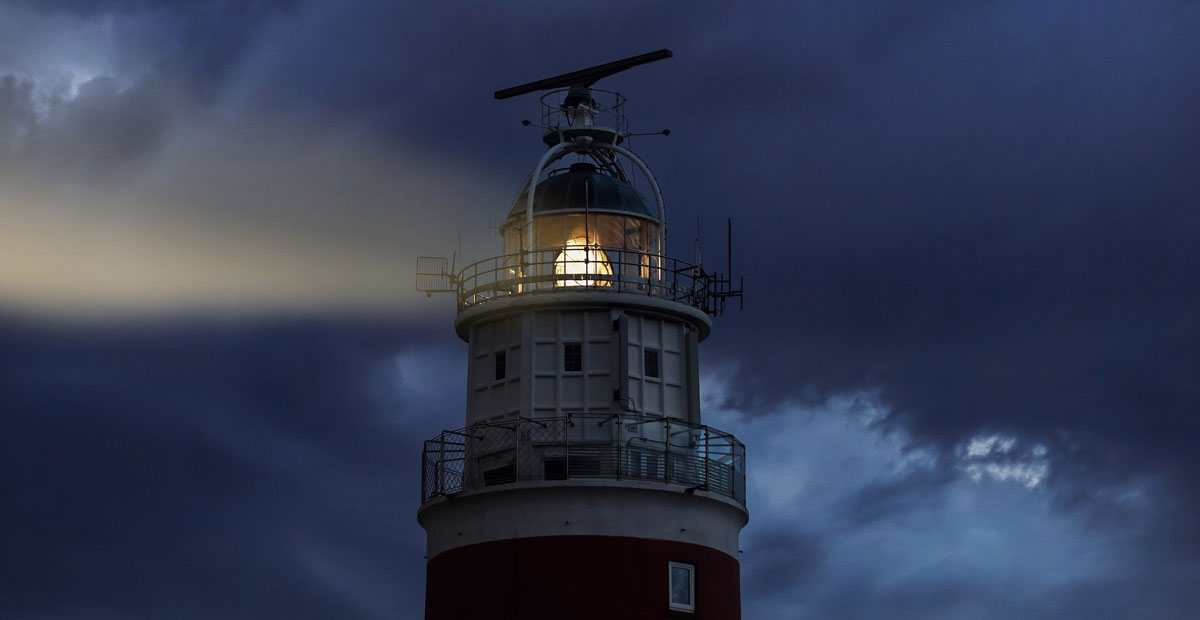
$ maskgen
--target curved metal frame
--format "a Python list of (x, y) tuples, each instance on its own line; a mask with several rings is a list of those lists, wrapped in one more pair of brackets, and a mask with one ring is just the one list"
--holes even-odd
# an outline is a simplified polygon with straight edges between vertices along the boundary
[(586, 152), (595, 149), (612, 151), (625, 157), (634, 163), (642, 172), (650, 183), (659, 213), (659, 224), (658, 247), (660, 252), (665, 251), (666, 221), (666, 210), (660, 189), (654, 176), (647, 164), (626, 148), (611, 144), (595, 142), (588, 146), (567, 142), (563, 142), (550, 147), (543, 155), (540, 161), (517, 193), (518, 197), (523, 191), (527, 193), (523, 248), (525, 252), (532, 252), (533, 236), (533, 210), (535, 199), (537, 180), (549, 164), (573, 152)]

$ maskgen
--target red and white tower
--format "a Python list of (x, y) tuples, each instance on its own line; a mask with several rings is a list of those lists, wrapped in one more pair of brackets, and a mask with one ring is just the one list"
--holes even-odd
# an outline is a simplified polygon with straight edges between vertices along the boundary
[(479, 619), (549, 620), (689, 617), (726, 620), (740, 618), (738, 533), (746, 523), (744, 446), (731, 435), (701, 424), (698, 349), (728, 298), (739, 295), (728, 274), (714, 274), (664, 254), (665, 208), (659, 189), (647, 165), (623, 145), (629, 134), (621, 95), (592, 88), (597, 80), (630, 67), (671, 56), (664, 50), (496, 92), (497, 99), (543, 90), (541, 126), (548, 149), (523, 185), (500, 229), (504, 254), (450, 271), (442, 258), (418, 262), (418, 290), (454, 292), (459, 300), (455, 331), (469, 346), (466, 425), (424, 442), (420, 522), (427, 533), (426, 620)]

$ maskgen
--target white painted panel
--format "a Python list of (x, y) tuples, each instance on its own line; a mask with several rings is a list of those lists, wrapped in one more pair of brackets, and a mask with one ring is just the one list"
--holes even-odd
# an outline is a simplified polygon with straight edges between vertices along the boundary
[(522, 389), (522, 383), (519, 379), (507, 383), (506, 394), (506, 401), (504, 407), (504, 413), (510, 413), (516, 411), (520, 408), (520, 400)]
[(683, 404), (683, 391), (681, 387), (675, 386), (664, 386), (664, 415), (676, 417), (686, 417)]
[(535, 379), (534, 407), (542, 407), (555, 408), (557, 404), (557, 393), (556, 386), (557, 380), (553, 377), (539, 377)]
[(644, 386), (645, 394), (645, 406), (644, 410), (649, 413), (663, 414), (662, 403), (662, 387), (659, 383), (647, 381)]
[(587, 343), (584, 355), (584, 367), (590, 372), (610, 372), (610, 367), (609, 361), (610, 353), (610, 345), (605, 341), (604, 343)]
[(494, 367), (490, 356), (476, 358), (474, 361), (474, 368), (472, 375), (475, 379), (475, 388), (479, 389), (485, 387), (491, 383), (494, 377)]
[(520, 345), (522, 340), (521, 325), (521, 317), (514, 317), (505, 321), (506, 337), (506, 344), (511, 347), (516, 347)]
[(643, 342), (648, 345), (652, 345), (657, 346), (660, 341), (660, 321), (653, 319), (643, 318)]
[(669, 382), (679, 383), (683, 382), (683, 377), (682, 356), (679, 352), (663, 351), (661, 354), (661, 366), (660, 370), (664, 381)]
[(492, 323), (487, 323), (477, 327), (473, 335), (472, 342), (476, 352), (481, 353), (491, 350), (492, 340), (491, 336), (492, 330)]
[(610, 312), (589, 312), (587, 316), (587, 334), (588, 338), (593, 340), (600, 339), (609, 339), (612, 330), (611, 323), (612, 321)]
[(560, 346), (555, 343), (540, 343), (536, 345), (536, 351), (534, 363), (534, 370), (538, 373), (553, 373), (557, 371), (557, 351)]
[(611, 385), (607, 376), (592, 376), (587, 378), (587, 403), (590, 408), (600, 408), (605, 407), (613, 401)]
[(534, 326), (535, 337), (539, 339), (553, 339), (557, 337), (557, 313), (552, 313), (540, 312), (535, 315)]
[(583, 340), (584, 328), (583, 324), (584, 320), (584, 313), (576, 312), (564, 312), (561, 315), (562, 335), (563, 341), (571, 341), (578, 342)]
[(664, 349), (674, 351), (680, 351), (682, 348), (682, 324), (673, 322), (668, 322), (664, 324), (662, 339), (662, 345)]
[(582, 409), (584, 402), (584, 396), (583, 392), (584, 382), (584, 377), (580, 375), (569, 375), (561, 378), (560, 381), (562, 392), (560, 396), (560, 407), (567, 409)]

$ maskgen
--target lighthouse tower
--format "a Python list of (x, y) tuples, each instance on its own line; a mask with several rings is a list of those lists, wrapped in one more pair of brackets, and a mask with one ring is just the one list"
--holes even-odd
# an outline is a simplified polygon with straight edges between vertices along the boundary
[(702, 424), (699, 393), (699, 348), (729, 297), (740, 296), (729, 277), (665, 255), (665, 203), (649, 167), (625, 146), (629, 134), (621, 95), (591, 87), (599, 78), (672, 55), (666, 49), (497, 92), (497, 99), (544, 90), (540, 126), (547, 149), (518, 193), (500, 229), (503, 253), (460, 269), (447, 268), (445, 259), (418, 260), (418, 290), (457, 295), (456, 333), (469, 345), (466, 424), (425, 442), (422, 458), (422, 502), (417, 518), (427, 533), (426, 620), (501, 619), (526, 620), (680, 618), (727, 620), (740, 618), (738, 535), (748, 518), (745, 502), (745, 448), (735, 437)]

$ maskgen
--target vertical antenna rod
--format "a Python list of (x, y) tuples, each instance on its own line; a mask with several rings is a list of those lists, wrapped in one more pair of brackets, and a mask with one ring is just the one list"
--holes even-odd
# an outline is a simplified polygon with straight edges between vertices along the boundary
[(732, 275), (732, 229), (731, 218), (727, 218), (727, 276), (731, 281)]

